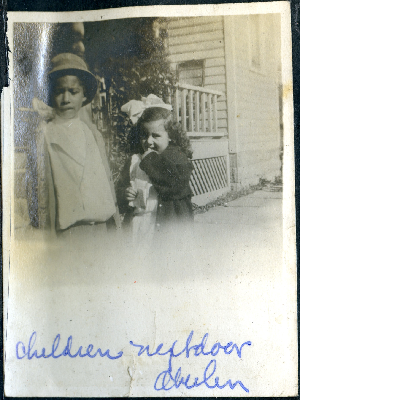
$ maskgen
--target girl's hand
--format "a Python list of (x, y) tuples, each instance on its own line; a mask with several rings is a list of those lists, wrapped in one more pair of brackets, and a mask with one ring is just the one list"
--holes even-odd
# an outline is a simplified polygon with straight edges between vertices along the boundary
[(137, 196), (138, 191), (130, 186), (131, 187), (127, 187), (125, 191), (126, 199), (129, 201), (134, 201)]

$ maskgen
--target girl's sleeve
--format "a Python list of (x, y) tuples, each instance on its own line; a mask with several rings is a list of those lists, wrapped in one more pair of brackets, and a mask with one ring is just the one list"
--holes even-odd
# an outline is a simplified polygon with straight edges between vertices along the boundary
[(154, 152), (149, 153), (140, 163), (140, 168), (148, 175), (158, 194), (165, 199), (176, 199), (185, 197), (191, 194), (189, 184), (190, 177), (193, 169), (191, 162), (181, 153), (177, 151), (166, 151), (160, 155)]

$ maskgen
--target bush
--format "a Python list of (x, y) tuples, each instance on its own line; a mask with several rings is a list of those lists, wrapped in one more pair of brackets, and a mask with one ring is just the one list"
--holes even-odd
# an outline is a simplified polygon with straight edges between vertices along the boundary
[(121, 20), (89, 23), (85, 23), (86, 50), (86, 58), (97, 75), (104, 77), (107, 89), (107, 101), (105, 113), (107, 117), (106, 126), (107, 124), (110, 146), (110, 164), (115, 182), (118, 179), (121, 169), (135, 148), (135, 131), (131, 121), (126, 114), (121, 112), (121, 106), (131, 100), (138, 100), (151, 94), (155, 94), (166, 102), (171, 98), (173, 86), (176, 82), (176, 75), (170, 68), (165, 48), (166, 30), (160, 29), (159, 18), (139, 18), (137, 19)]

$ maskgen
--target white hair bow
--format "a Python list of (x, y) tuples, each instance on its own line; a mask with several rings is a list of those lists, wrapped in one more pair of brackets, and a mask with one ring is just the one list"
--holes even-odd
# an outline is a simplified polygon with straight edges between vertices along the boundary
[(35, 97), (32, 100), (32, 107), (34, 111), (38, 113), (40, 117), (47, 121), (49, 121), (55, 118), (55, 112), (54, 108), (51, 107), (46, 104), (41, 100)]
[(134, 125), (136, 123), (142, 114), (146, 109), (155, 107), (162, 108), (172, 111), (172, 105), (164, 103), (162, 99), (151, 93), (148, 97), (142, 97), (141, 101), (136, 100), (132, 100), (125, 104), (121, 107), (121, 111), (127, 113)]

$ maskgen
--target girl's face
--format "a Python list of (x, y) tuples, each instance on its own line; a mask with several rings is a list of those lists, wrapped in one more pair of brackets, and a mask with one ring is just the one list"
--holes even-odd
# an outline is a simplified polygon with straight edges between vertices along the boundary
[(76, 117), (83, 103), (87, 99), (84, 95), (84, 90), (80, 81), (77, 76), (67, 75), (57, 79), (54, 91), (53, 98), (54, 107), (56, 112), (59, 117), (66, 119), (70, 119)]
[(168, 147), (170, 140), (169, 136), (165, 129), (164, 125), (165, 121), (164, 119), (148, 122), (143, 124), (144, 129), (146, 130), (148, 135), (146, 139), (141, 140), (142, 146), (145, 152), (148, 148), (160, 154)]

